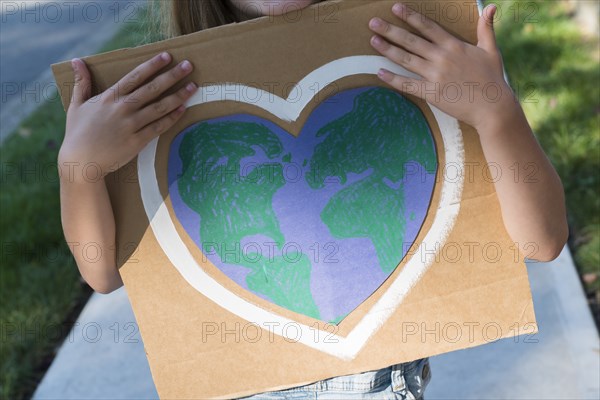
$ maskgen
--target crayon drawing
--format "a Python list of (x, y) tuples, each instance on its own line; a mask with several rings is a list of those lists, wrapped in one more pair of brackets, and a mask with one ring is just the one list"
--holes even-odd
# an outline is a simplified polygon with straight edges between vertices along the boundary
[(416, 237), (427, 214), (434, 186), (437, 161), (435, 146), (427, 121), (419, 108), (396, 91), (380, 87), (367, 87), (343, 91), (325, 100), (314, 110), (297, 138), (270, 122), (251, 115), (234, 115), (194, 124), (179, 134), (171, 144), (168, 167), (169, 192), (176, 216), (189, 235), (213, 264), (243, 288), (286, 309), (332, 323), (338, 323), (377, 289), (395, 269)]
[[(338, 324), (387, 279), (404, 256), (403, 265), (385, 290), (345, 337), (319, 328), (325, 334), (315, 337), (313, 327), (293, 320), (231, 291), (201, 267), (177, 232), (172, 216), (159, 189), (155, 163), (159, 140), (152, 140), (138, 155), (138, 177), (143, 204), (152, 232), (168, 259), (189, 285), (223, 309), (271, 332), (341, 359), (352, 360), (383, 325), (435, 261), (435, 254), (425, 249), (446, 242), (459, 212), (464, 181), (462, 175), (453, 180), (435, 180), (438, 163), (436, 151), (442, 151), (445, 164), (464, 166), (463, 135), (457, 120), (428, 103), (442, 140), (434, 146), (429, 126), (419, 109), (396, 91), (376, 86), (344, 90), (316, 106), (296, 139), (272, 122), (252, 115), (237, 114), (197, 122), (181, 132), (168, 145), (167, 183), (174, 214), (201, 252), (230, 279), (245, 290), (282, 308), (323, 321)], [(416, 75), (380, 56), (351, 56), (329, 62), (306, 75), (291, 91), (301, 94), (296, 99), (267, 94), (250, 103), (270, 113), (276, 120), (295, 121), (314, 96), (313, 85), (323, 88), (341, 78), (359, 74), (376, 74), (381, 66), (409, 78)], [(186, 103), (187, 107), (220, 101), (233, 84), (238, 90), (251, 91), (251, 87), (227, 82), (204, 87)], [(412, 254), (405, 254), (430, 210), (435, 210), (433, 221)], [(435, 183), (441, 186), (438, 204), (429, 204)], [(285, 327), (291, 323), (297, 330), (291, 334)], [(361, 112), (366, 119), (355, 118)]]

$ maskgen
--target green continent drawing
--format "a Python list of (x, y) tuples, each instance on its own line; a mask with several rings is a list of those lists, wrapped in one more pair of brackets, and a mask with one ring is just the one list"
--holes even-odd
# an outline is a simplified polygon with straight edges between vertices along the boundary
[(310, 282), (311, 262), (305, 254), (294, 252), (288, 252), (285, 257), (276, 256), (269, 260), (257, 253), (250, 253), (245, 257), (253, 262), (242, 264), (252, 269), (246, 280), (249, 289), (267, 296), (275, 303), (289, 309), (319, 319), (319, 312), (310, 290)]
[[(200, 236), (206, 244), (209, 240), (213, 245), (205, 245), (204, 250), (216, 252), (223, 262), (240, 265), (252, 269), (246, 280), (251, 290), (269, 297), (275, 303), (288, 309), (319, 319), (319, 313), (310, 291), (310, 278), (311, 264), (307, 257), (302, 254), (294, 264), (288, 261), (293, 254), (287, 254), (285, 261), (280, 255), (266, 259), (260, 254), (241, 255), (240, 243), (243, 238), (258, 234), (268, 236), (281, 247), (285, 240), (272, 206), (273, 194), (285, 184), (281, 162), (259, 163), (249, 169), (241, 165), (241, 159), (257, 154), (252, 147), (259, 147), (270, 160), (282, 155), (283, 148), (278, 137), (262, 124), (228, 121), (217, 123), (201, 123), (184, 137), (179, 149), (179, 155), (183, 165), (182, 173), (177, 182), (180, 195), (185, 204), (201, 216)], [(232, 248), (237, 256), (231, 257)]]
[[(360, 94), (355, 98), (353, 110), (342, 117), (322, 127), (316, 137), (326, 137), (316, 148), (310, 163), (310, 173), (306, 174), (307, 183), (314, 189), (323, 188), (328, 177), (338, 177), (342, 184), (346, 184), (348, 173), (362, 174), (369, 170), (373, 171), (360, 180), (345, 187), (333, 196), (321, 214), (321, 219), (329, 228), (333, 236), (338, 238), (369, 237), (375, 246), (381, 269), (385, 272), (392, 272), (402, 258), (404, 229), (406, 222), (404, 216), (404, 193), (401, 181), (409, 167), (409, 163), (418, 163), (431, 173), (436, 172), (437, 162), (434, 147), (427, 123), (416, 106), (395, 92), (380, 87)], [(404, 132), (410, 134), (398, 139)]]
[[(437, 160), (434, 142), (425, 118), (417, 106), (395, 91), (379, 87), (345, 90), (317, 107), (326, 107), (327, 112), (312, 111), (316, 118), (308, 120), (297, 138), (256, 116), (233, 116), (193, 125), (180, 137), (172, 160), (176, 172), (169, 190), (176, 190), (174, 208), (185, 212), (180, 220), (188, 232), (193, 232), (198, 245), (217, 267), (240, 285), (284, 308), (314, 318), (337, 323), (375, 291), (396, 267), (405, 254), (404, 240), (411, 244), (423, 223), (433, 191)], [(334, 242), (342, 250), (335, 254), (336, 265), (316, 255), (310, 250)], [(275, 243), (275, 248), (266, 255), (260, 246), (244, 253), (264, 237)], [(301, 168), (300, 180), (285, 179), (285, 170), (291, 166)], [(298, 251), (285, 252), (285, 243), (296, 243)], [(200, 222), (188, 216), (189, 209), (200, 216)], [(336, 110), (338, 99), (344, 111)]]

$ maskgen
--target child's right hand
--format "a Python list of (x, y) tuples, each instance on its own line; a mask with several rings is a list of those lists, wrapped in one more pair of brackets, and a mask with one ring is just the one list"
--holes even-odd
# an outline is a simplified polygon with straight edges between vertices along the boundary
[[(167, 53), (162, 53), (137, 67), (110, 88), (91, 99), (91, 76), (84, 62), (76, 58), (72, 62), (75, 75), (75, 84), (70, 105), (67, 112), (67, 117), (65, 137), (58, 156), (59, 165), (80, 170), (93, 163), (95, 172), (99, 170), (102, 177), (128, 163), (154, 138), (167, 130), (177, 122), (185, 110), (185, 102), (197, 91), (197, 85), (190, 83), (175, 93), (158, 100), (159, 96), (172, 87), (191, 72), (193, 68), (189, 61), (184, 61), (150, 81), (145, 83), (149, 79), (170, 63), (172, 57)], [(86, 180), (82, 173), (75, 173), (71, 178), (75, 180)]]

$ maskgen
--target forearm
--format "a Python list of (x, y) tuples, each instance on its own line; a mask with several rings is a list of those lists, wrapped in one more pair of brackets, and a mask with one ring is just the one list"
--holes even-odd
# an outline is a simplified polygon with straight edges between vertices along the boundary
[(478, 130), (484, 155), (492, 173), (498, 171), (500, 175), (493, 177), (501, 208), (504, 224), (513, 241), (517, 243), (526, 256), (540, 260), (550, 260), (556, 257), (566, 242), (568, 235), (563, 187), (559, 177), (534, 136), (521, 107), (516, 102), (500, 106), (508, 110), (499, 110), (498, 117), (488, 119)]
[(62, 224), (65, 237), (73, 254), (80, 272), (85, 281), (96, 291), (103, 293), (108, 293), (122, 286), (122, 281), (116, 265), (115, 248), (115, 221), (106, 186), (103, 179), (94, 182), (88, 181), (77, 181), (73, 179), (65, 178), (60, 181), (61, 213)]

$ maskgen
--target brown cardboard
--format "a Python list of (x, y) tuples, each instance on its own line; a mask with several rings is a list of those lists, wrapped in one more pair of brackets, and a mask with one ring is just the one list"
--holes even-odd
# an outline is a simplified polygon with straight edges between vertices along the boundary
[[(116, 220), (119, 266), (143, 339), (153, 378), (161, 398), (229, 398), (296, 386), (331, 377), (381, 368), (397, 363), (483, 344), (503, 337), (538, 332), (525, 266), (504, 228), (493, 183), (484, 172), (485, 159), (475, 130), (461, 122), (465, 162), (474, 167), (464, 180), (459, 211), (451, 231), (427, 271), (352, 359), (343, 359), (251, 325), (248, 321), (220, 306), (192, 287), (173, 266), (156, 239), (143, 206), (139, 183), (137, 158), (106, 178)], [(377, 55), (368, 42), (372, 34), (367, 25), (370, 17), (379, 16), (394, 22), (390, 1), (359, 1), (348, 0), (319, 3), (291, 16), (268, 17), (224, 26), (153, 44), (88, 57), (84, 59), (92, 73), (95, 93), (106, 90), (137, 65), (164, 50), (169, 50), (175, 63), (188, 58), (196, 69), (179, 87), (192, 80), (201, 86), (225, 82), (234, 82), (259, 87), (283, 98), (288, 96), (293, 85), (314, 70), (333, 60), (356, 55)], [(345, 338), (390, 287), (410, 257), (406, 256), (383, 285), (336, 326), (283, 308), (244, 290), (206, 259), (175, 217), (175, 228), (191, 253), (204, 270), (224, 287), (254, 305), (315, 329), (317, 335), (332, 333)], [(273, 122), (297, 137), (306, 120), (322, 99), (318, 96), (305, 107), (296, 122), (286, 122), (253, 105), (230, 101), (208, 103), (191, 107), (179, 122), (159, 139), (155, 165), (160, 190), (168, 210), (173, 215), (166, 180), (168, 146), (178, 133), (195, 122), (238, 113), (252, 114)], [(465, 41), (476, 43), (476, 1), (415, 1), (406, 3), (437, 20), (448, 30)], [(73, 77), (69, 61), (52, 66), (65, 109), (69, 106)], [(423, 101), (409, 96), (424, 114), (431, 127), (438, 151), (438, 177), (446, 168), (440, 129), (430, 109)], [(336, 90), (385, 85), (374, 75), (361, 74), (343, 78), (332, 84)], [(420, 244), (433, 224), (441, 194), (441, 184), (435, 184), (429, 211), (415, 242)], [(458, 247), (463, 253), (461, 257), (454, 257)]]

